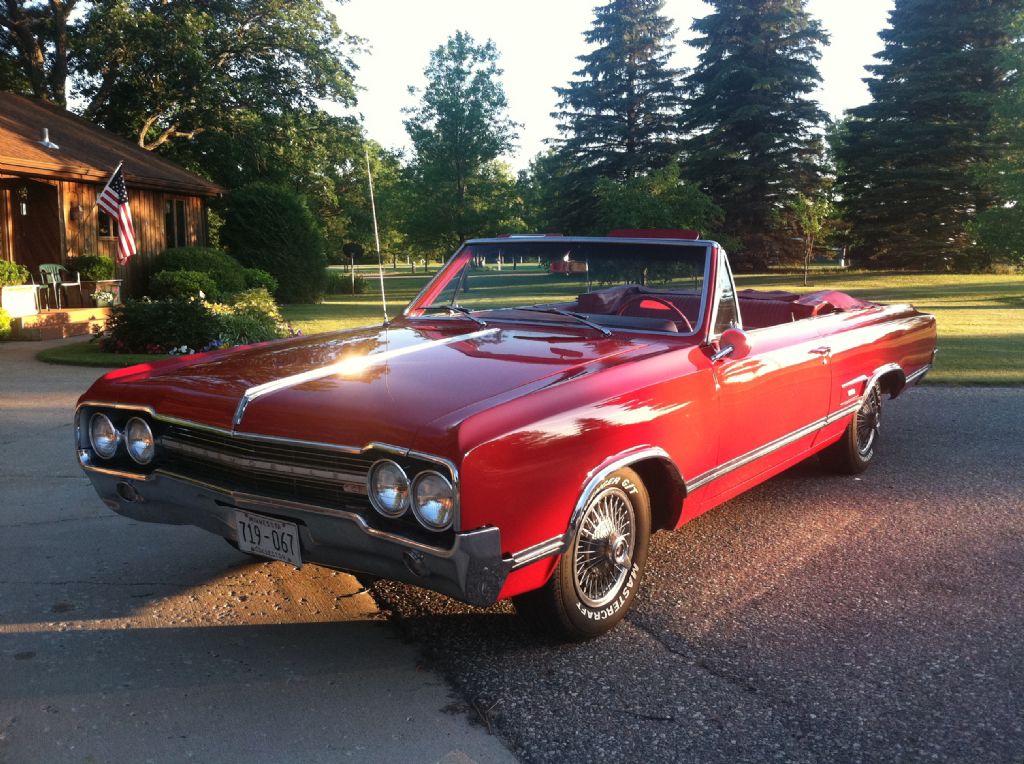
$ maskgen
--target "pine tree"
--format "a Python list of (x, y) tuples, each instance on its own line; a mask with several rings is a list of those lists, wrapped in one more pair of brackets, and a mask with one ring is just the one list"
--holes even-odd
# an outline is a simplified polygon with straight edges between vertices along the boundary
[(972, 223), (1000, 203), (982, 171), (1008, 150), (1003, 134), (993, 128), (996, 109), (1008, 86), (1007, 49), (1016, 45), (1013, 33), (1023, 8), (1020, 0), (897, 0), (888, 28), (880, 34), (884, 43), (880, 64), (868, 67), (875, 77), (867, 80), (873, 102), (851, 111), (838, 152), (842, 172), (839, 186), (845, 217), (858, 244), (853, 255), (879, 265), (936, 269), (969, 269), (986, 266), (991, 254), (976, 242)]
[[(996, 204), (986, 210), (979, 211), (977, 219), (969, 226), (984, 254), (972, 264), (980, 268), (988, 264), (988, 259), (1020, 266), (1024, 265), (1024, 46), (1014, 45), (1008, 47), (1003, 58), (1003, 69), (1008, 73), (1005, 79), (1005, 88), (994, 110), (994, 134), (1000, 145), (1000, 155), (982, 167), (979, 175), (981, 182), (988, 184), (996, 196)], [(1015, 39), (1024, 39), (1024, 13), (1016, 19)]]
[(698, 64), (686, 79), (688, 100), (684, 123), (688, 133), (683, 174), (704, 189), (724, 211), (726, 228), (738, 238), (749, 261), (765, 260), (769, 252), (787, 244), (788, 237), (778, 225), (778, 216), (799, 193), (814, 197), (821, 188), (823, 145), (820, 128), (829, 120), (816, 102), (809, 97), (821, 80), (816, 64), (827, 35), (805, 10), (805, 0), (710, 0), (715, 11), (692, 24), (698, 36), (689, 43), (700, 50)]
[(595, 9), (594, 25), (583, 36), (594, 49), (578, 58), (583, 67), (574, 73), (575, 79), (563, 88), (554, 88), (560, 99), (559, 109), (551, 114), (557, 120), (561, 138), (556, 143), (556, 153), (561, 169), (556, 175), (562, 185), (555, 195), (567, 201), (559, 216), (562, 227), (578, 232), (589, 231), (598, 225), (594, 189), (599, 178), (624, 181), (666, 166), (678, 152), (681, 71), (669, 67), (675, 30), (669, 19), (661, 14), (665, 0), (613, 0)]

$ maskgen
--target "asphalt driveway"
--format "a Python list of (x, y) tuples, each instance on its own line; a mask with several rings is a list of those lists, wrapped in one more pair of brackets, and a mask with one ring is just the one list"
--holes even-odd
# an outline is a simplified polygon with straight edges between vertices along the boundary
[[(656, 535), (637, 607), (612, 635), (583, 645), (548, 645), (523, 628), (505, 605), (482, 612), (402, 584), (379, 583), (371, 600), (350, 577), (309, 566), (298, 572), (277, 563), (253, 563), (203, 531), (133, 523), (102, 508), (71, 459), (69, 419), (73, 398), (97, 374), (94, 370), (44, 366), (30, 360), (37, 346), (0, 345), (0, 453), (4, 466), (0, 518), (0, 761), (355, 760), (498, 761), (510, 758), (500, 739), (525, 761), (857, 762), (861, 761), (1020, 762), (1024, 755), (1024, 488), (1024, 390), (921, 388), (886, 406), (880, 461), (860, 478), (828, 476), (812, 463), (799, 466), (675, 532)], [(378, 605), (394, 617), (382, 623)]]
[(232, 762), (441, 761), (453, 764), (514, 760), (500, 740), (451, 709), (458, 706), (441, 677), (421, 665), (416, 648), (403, 642), (352, 577), (312, 566), (296, 571), (281, 563), (257, 563), (199, 529), (135, 523), (104, 508), (73, 459), (71, 421), (75, 400), (101, 371), (36, 363), (34, 353), (51, 343), (0, 343), (0, 762)]
[(482, 718), (526, 761), (863, 762), (883, 761), (1024, 762), (1024, 390), (923, 387), (886, 405), (880, 460), (861, 478), (826, 475), (813, 463), (803, 464), (675, 531), (656, 535), (637, 607), (613, 634), (585, 645), (541, 645), (501, 607), (482, 613), (403, 585), (377, 584), (375, 594), (459, 690), (465, 707)]

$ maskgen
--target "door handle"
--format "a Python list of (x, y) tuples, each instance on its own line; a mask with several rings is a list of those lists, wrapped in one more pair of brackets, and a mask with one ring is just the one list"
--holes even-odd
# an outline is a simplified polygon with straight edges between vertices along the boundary
[(829, 356), (831, 353), (831, 347), (825, 346), (815, 348), (809, 351), (809, 353), (814, 355)]

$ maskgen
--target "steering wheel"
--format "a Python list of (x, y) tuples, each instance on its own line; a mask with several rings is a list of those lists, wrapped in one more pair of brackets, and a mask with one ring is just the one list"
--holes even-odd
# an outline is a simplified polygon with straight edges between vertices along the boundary
[(627, 302), (617, 311), (617, 315), (623, 316), (628, 314), (629, 309), (636, 305), (640, 305), (644, 302), (654, 302), (666, 308), (677, 318), (677, 322), (681, 320), (686, 332), (692, 332), (693, 328), (691, 323), (684, 313), (675, 305), (666, 299), (652, 295), (644, 294), (635, 296)]

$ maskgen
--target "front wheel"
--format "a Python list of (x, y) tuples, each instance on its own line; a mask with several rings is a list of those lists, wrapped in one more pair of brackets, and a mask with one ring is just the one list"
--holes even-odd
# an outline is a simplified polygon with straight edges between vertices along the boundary
[(862, 404), (848, 426), (841, 439), (821, 452), (821, 460), (829, 469), (844, 474), (859, 474), (865, 471), (875, 456), (880, 431), (882, 404), (882, 391), (876, 382), (866, 393)]
[(574, 641), (586, 640), (607, 632), (621, 620), (634, 601), (645, 564), (651, 525), (649, 496), (638, 475), (631, 469), (621, 469), (610, 475), (593, 490), (573, 531), (569, 547), (562, 556), (550, 580), (542, 588), (512, 598), (518, 613), (530, 619), (545, 632), (559, 639)]

